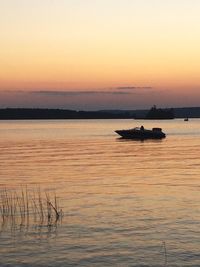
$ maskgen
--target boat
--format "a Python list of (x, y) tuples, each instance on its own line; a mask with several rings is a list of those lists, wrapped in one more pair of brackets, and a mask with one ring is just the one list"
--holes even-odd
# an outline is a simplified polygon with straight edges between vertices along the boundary
[(162, 132), (162, 129), (160, 128), (152, 128), (151, 130), (147, 129), (146, 129), (142, 126), (140, 127), (136, 127), (132, 129), (122, 130), (116, 130), (115, 132), (123, 138), (126, 139), (136, 139), (140, 140), (151, 139), (161, 139), (166, 137), (166, 134)]

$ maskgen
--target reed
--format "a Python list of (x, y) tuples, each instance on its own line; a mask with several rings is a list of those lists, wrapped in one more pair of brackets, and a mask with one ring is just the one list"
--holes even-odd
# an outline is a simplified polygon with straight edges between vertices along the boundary
[(29, 190), (28, 187), (22, 188), (17, 191), (4, 188), (0, 190), (0, 220), (4, 223), (9, 220), (13, 223), (20, 223), (20, 225), (25, 225), (29, 224), (29, 220), (36, 222), (41, 224), (46, 223), (47, 226), (51, 225), (59, 220), (63, 216), (62, 209), (59, 208), (58, 202), (58, 198), (56, 195), (46, 191), (42, 192), (40, 188), (36, 190)]
[(168, 266), (167, 265), (167, 252), (166, 245), (165, 241), (163, 241), (164, 253), (164, 257), (165, 255), (164, 260), (164, 267)]

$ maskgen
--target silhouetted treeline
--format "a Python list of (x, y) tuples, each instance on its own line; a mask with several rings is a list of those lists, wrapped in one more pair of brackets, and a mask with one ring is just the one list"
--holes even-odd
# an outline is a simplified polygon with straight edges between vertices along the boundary
[(171, 109), (164, 109), (158, 108), (154, 105), (149, 111), (146, 115), (145, 119), (173, 119), (175, 118), (174, 111), (171, 107)]
[(33, 119), (112, 119), (129, 118), (133, 118), (131, 114), (128, 112), (122, 112), (117, 114), (113, 113), (97, 111), (76, 111), (72, 110), (52, 109), (40, 109), (18, 108), (7, 108), (5, 109), (0, 109), (0, 120), (4, 120)]
[(185, 117), (192, 118), (200, 118), (200, 107), (185, 107), (181, 108), (175, 108), (174, 110), (176, 119), (177, 118), (187, 118)]
[[(172, 112), (174, 113), (170, 114), (174, 116), (174, 118), (200, 118), (200, 107), (182, 107), (182, 108), (164, 109), (161, 110), (168, 110), (168, 111), (172, 110)], [(129, 111), (132, 115), (133, 113), (135, 117), (137, 119), (146, 119), (148, 114), (149, 110), (133, 110), (132, 113)], [(166, 116), (162, 114), (162, 117), (165, 117), (167, 119), (168, 116)]]
[[(91, 111), (81, 111), (58, 109), (37, 109), (31, 108), (33, 109), (27, 108), (8, 108), (4, 109), (0, 109), (0, 120), (38, 119), (133, 119), (131, 118), (140, 119), (148, 119), (148, 113), (152, 110), (113, 110)], [(151, 119), (161, 119), (182, 118), (186, 118), (184, 117), (193, 118), (200, 118), (200, 107), (183, 107), (185, 108), (161, 109), (156, 108), (156, 115), (151, 113)], [(168, 113), (164, 113), (161, 111), (172, 111), (171, 115)]]

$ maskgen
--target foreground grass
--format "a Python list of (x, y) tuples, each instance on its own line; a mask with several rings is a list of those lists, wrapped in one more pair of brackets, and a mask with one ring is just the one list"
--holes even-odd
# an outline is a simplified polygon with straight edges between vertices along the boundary
[(56, 194), (48, 191), (44, 191), (42, 192), (40, 188), (36, 190), (31, 190), (26, 187), (19, 190), (11, 190), (4, 188), (0, 190), (0, 219), (2, 223), (9, 221), (14, 224), (26, 225), (30, 223), (30, 221), (45, 224), (49, 226), (55, 223), (62, 218), (63, 214), (62, 210), (59, 206), (58, 198)]

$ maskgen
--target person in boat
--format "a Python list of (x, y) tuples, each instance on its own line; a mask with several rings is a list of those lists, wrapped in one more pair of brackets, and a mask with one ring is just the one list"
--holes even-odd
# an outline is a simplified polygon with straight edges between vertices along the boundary
[(144, 127), (143, 124), (140, 128), (141, 131), (144, 131)]

